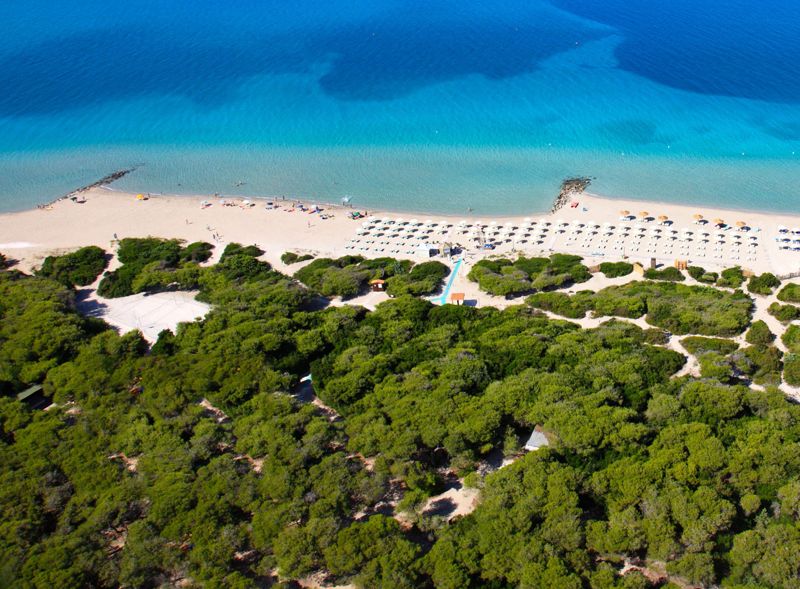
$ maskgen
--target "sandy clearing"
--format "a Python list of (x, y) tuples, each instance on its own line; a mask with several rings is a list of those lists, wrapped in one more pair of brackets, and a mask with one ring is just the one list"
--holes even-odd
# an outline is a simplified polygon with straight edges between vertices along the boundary
[(149, 294), (142, 293), (124, 297), (109, 299), (101, 297), (92, 289), (84, 289), (79, 292), (78, 309), (84, 315), (102, 319), (123, 333), (139, 329), (149, 342), (155, 342), (160, 332), (166, 328), (174, 332), (180, 322), (191, 322), (206, 315), (210, 309), (210, 306), (195, 299), (197, 292), (185, 291), (162, 292)]

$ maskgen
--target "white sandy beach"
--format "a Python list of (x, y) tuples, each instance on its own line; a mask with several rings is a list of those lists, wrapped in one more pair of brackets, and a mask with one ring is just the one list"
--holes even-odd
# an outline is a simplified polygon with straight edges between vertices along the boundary
[[(459, 274), (465, 275), (471, 263), (484, 256), (509, 253), (546, 254), (555, 251), (581, 254), (590, 263), (623, 259), (671, 265), (678, 259), (713, 270), (736, 265), (757, 272), (771, 271), (781, 276), (800, 271), (800, 251), (780, 250), (780, 245), (800, 246), (800, 235), (779, 232), (779, 227), (800, 228), (800, 216), (738, 211), (580, 195), (577, 207), (566, 206), (554, 214), (532, 214), (528, 217), (462, 218), (416, 214), (420, 230), (428, 220), (434, 228), (423, 240), (435, 246), (450, 242), (464, 247), (466, 265)], [(48, 207), (0, 215), (0, 252), (18, 261), (18, 267), (26, 272), (40, 265), (45, 256), (92, 244), (113, 251), (115, 238), (151, 236), (208, 241), (217, 245), (217, 256), (228, 242), (255, 243), (266, 251), (265, 258), (279, 269), (286, 269), (278, 259), (287, 250), (330, 256), (350, 254), (420, 258), (426, 254), (414, 245), (421, 240), (366, 232), (362, 221), (349, 219), (350, 208), (323, 207), (328, 219), (296, 209), (289, 201), (275, 201), (276, 207), (266, 211), (264, 199), (253, 199), (253, 206), (239, 206), (243, 199), (227, 199), (229, 206), (223, 206), (219, 197), (157, 196), (138, 201), (135, 195), (98, 188), (83, 193), (84, 203), (63, 199)], [(373, 229), (381, 223), (398, 226), (401, 214), (370, 211)], [(494, 250), (483, 250), (480, 244), (494, 240), (497, 246)], [(751, 230), (739, 231), (735, 224), (743, 220)], [(694, 217), (700, 213), (709, 224), (698, 225)], [(726, 227), (714, 228), (714, 219), (723, 219)], [(620, 211), (630, 211), (630, 220), (622, 221)], [(416, 217), (413, 213), (405, 214), (406, 222)], [(642, 212), (648, 212), (650, 221), (643, 221)], [(203, 200), (213, 203), (209, 207), (200, 207)], [(657, 220), (663, 216), (669, 219), (666, 225)]]

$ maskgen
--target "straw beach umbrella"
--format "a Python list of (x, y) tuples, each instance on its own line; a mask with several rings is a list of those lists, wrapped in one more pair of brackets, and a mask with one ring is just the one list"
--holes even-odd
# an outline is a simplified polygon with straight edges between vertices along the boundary
[(723, 225), (725, 224), (723, 219), (719, 218), (717, 218), (713, 221), (715, 225)]
[(668, 220), (670, 218), (666, 215), (661, 215), (658, 217), (658, 221), (661, 223), (662, 223)]
[(645, 218), (649, 216), (649, 212), (647, 211), (640, 211), (639, 214), (640, 217)]

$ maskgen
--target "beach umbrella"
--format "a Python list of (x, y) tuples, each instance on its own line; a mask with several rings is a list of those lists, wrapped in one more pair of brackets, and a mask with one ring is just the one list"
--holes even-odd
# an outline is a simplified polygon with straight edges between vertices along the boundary
[(639, 216), (645, 218), (649, 216), (649, 212), (647, 211), (640, 211), (639, 214)]
[(659, 222), (663, 222), (668, 220), (670, 218), (666, 215), (659, 215), (658, 220)]
[(396, 221), (397, 225), (403, 225), (407, 224), (407, 220), (406, 222), (405, 219), (401, 218), (396, 219)]
[(701, 214), (694, 214), (693, 217), (696, 220), (701, 220), (705, 217)]
[(788, 232), (788, 228), (786, 226), (780, 225), (778, 226), (778, 230), (780, 233), (784, 233)]
[(628, 216), (630, 215), (630, 211), (626, 210), (620, 210), (619, 213), (622, 216)]
[(724, 225), (724, 220), (720, 218), (717, 218), (713, 221), (715, 225)]
[(420, 223), (418, 219), (411, 219), (410, 222), (410, 224), (415, 225), (419, 225)]
[(746, 227), (747, 225), (748, 224), (744, 221), (741, 220), (736, 222), (736, 226), (740, 228)]

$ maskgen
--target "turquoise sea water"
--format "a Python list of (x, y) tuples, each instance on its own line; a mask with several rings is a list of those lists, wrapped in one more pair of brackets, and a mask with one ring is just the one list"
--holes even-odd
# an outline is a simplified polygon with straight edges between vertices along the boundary
[(330, 201), (350, 195), (357, 206), (453, 213), (520, 213), (547, 209), (565, 176), (594, 176), (594, 193), (752, 209), (792, 211), (800, 202), (800, 4), (786, 0), (673, 0), (667, 4), (643, 0), (513, 0), (499, 1), (339, 0), (321, 1), (105, 0), (28, 0), (0, 5), (0, 89), (0, 210), (16, 210), (46, 201), (126, 166), (139, 165), (138, 170), (118, 183), (120, 189), (171, 193), (287, 195)]

